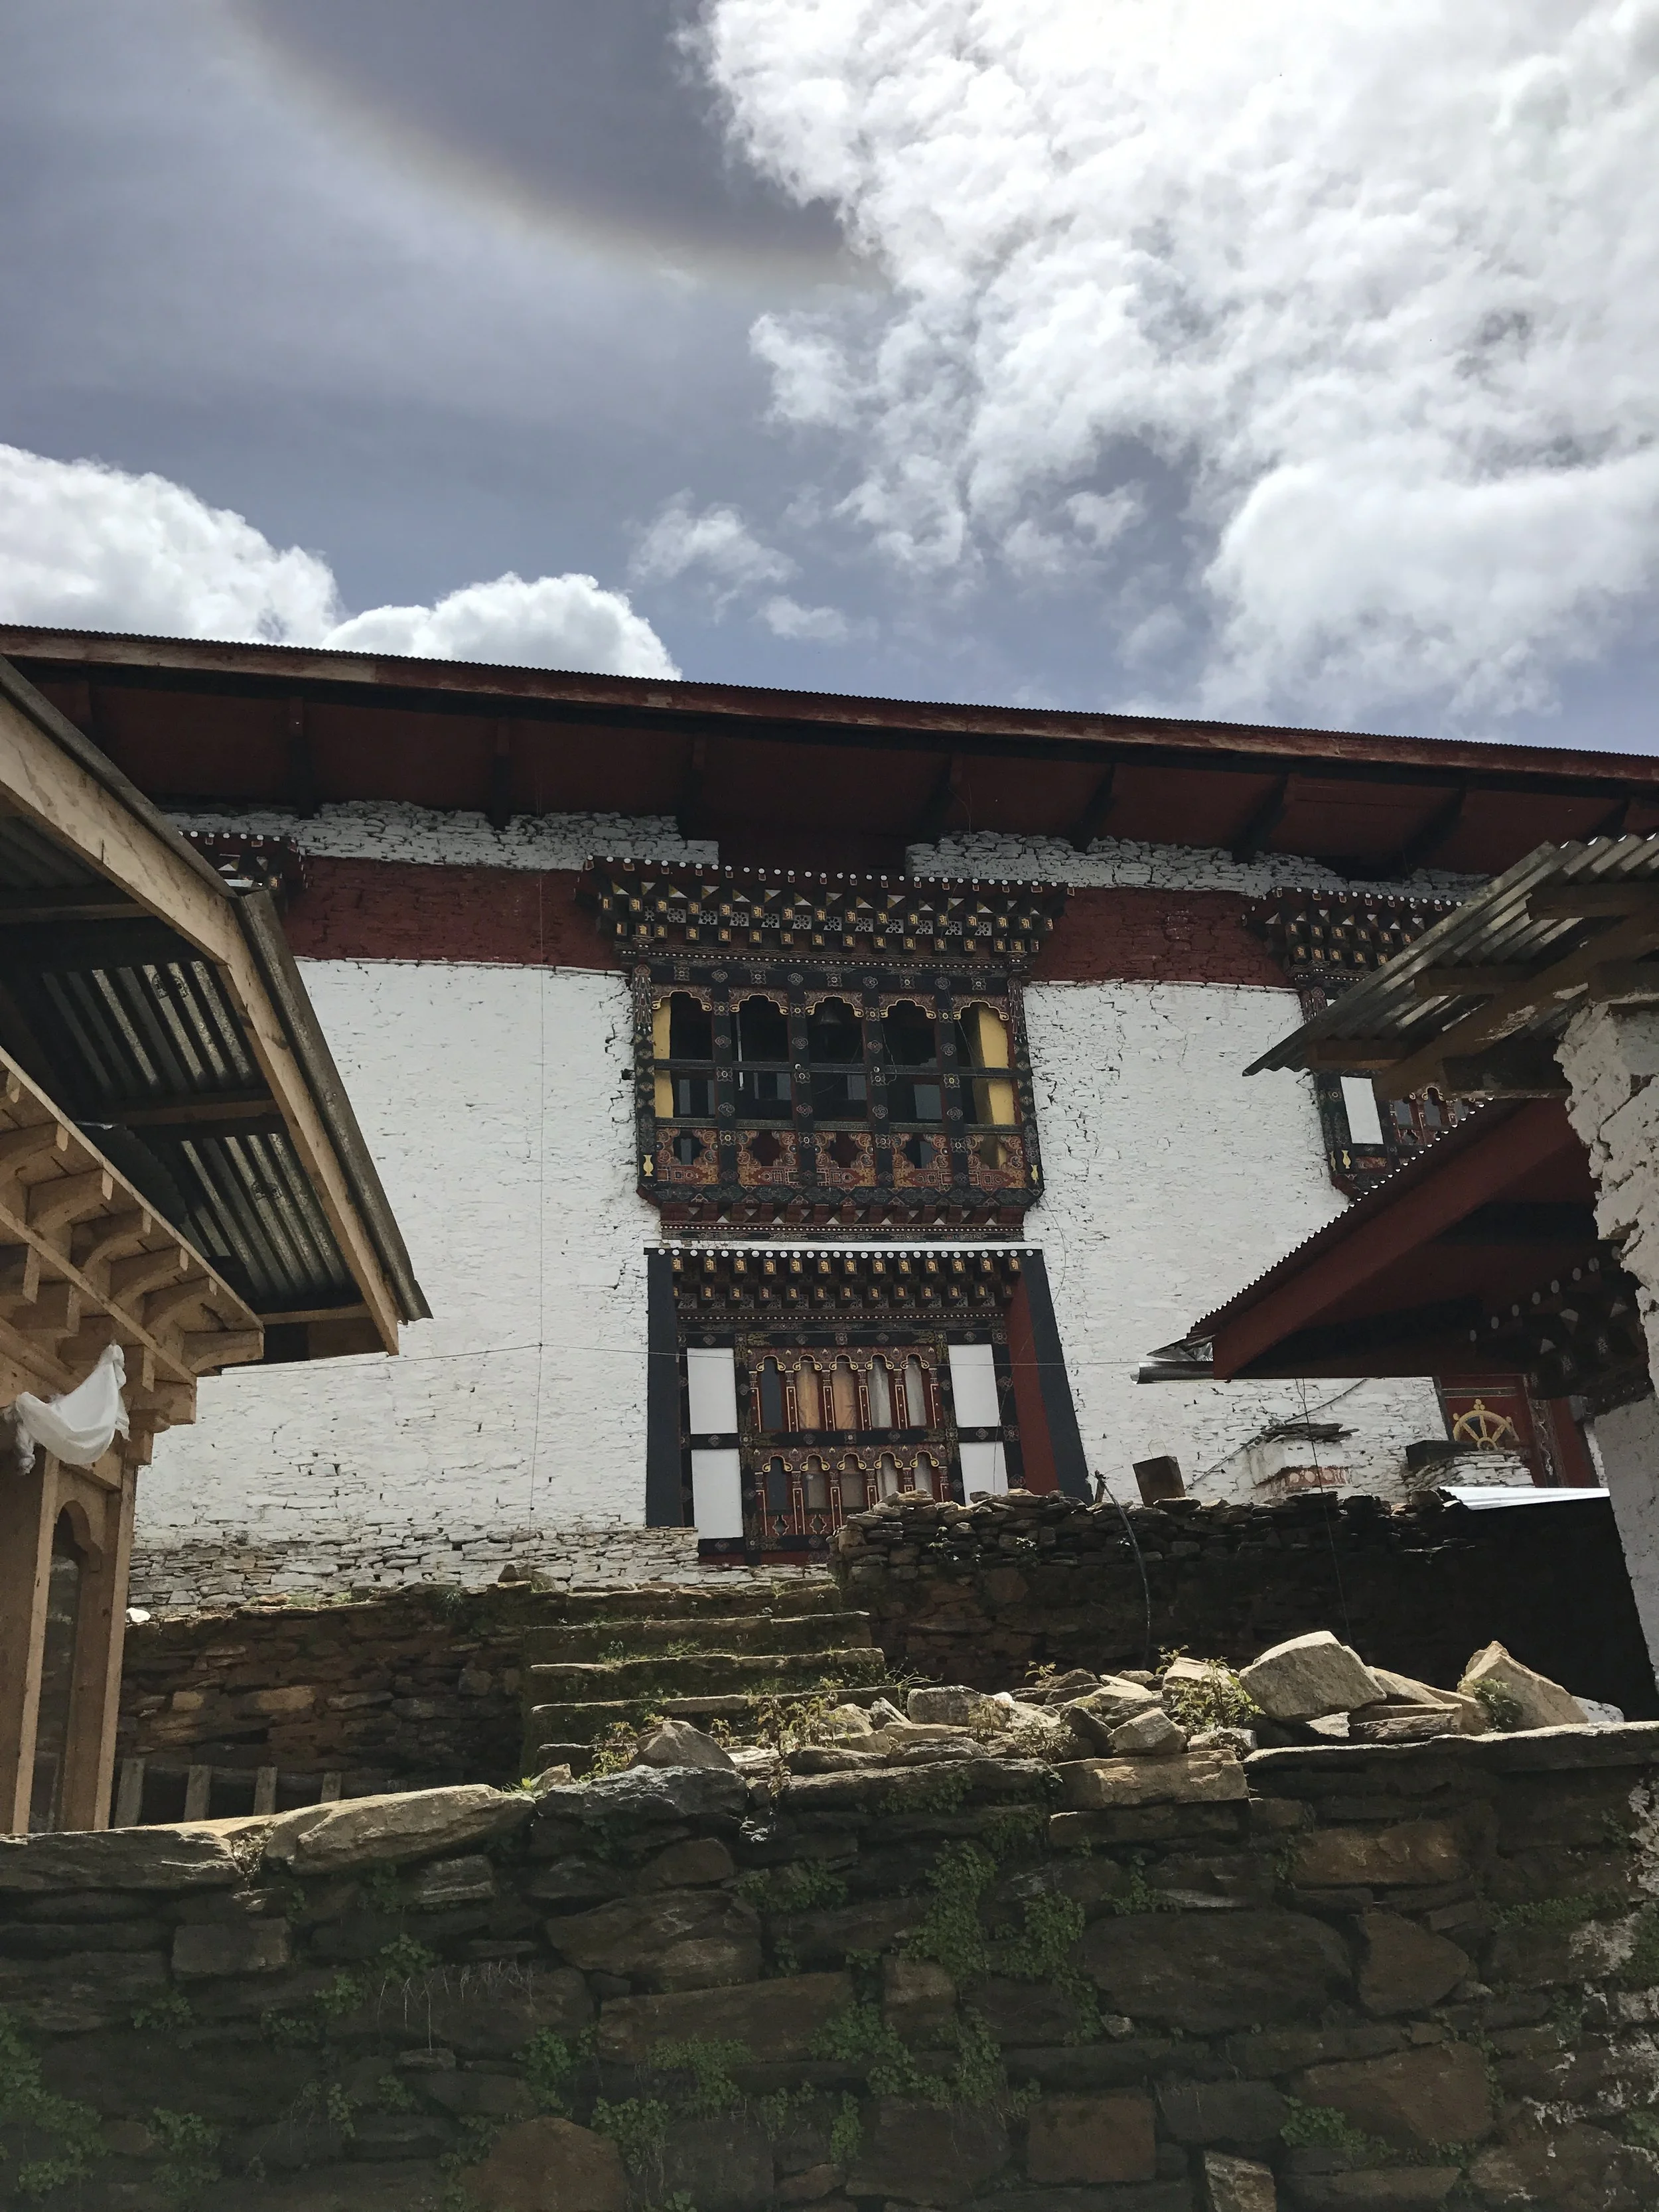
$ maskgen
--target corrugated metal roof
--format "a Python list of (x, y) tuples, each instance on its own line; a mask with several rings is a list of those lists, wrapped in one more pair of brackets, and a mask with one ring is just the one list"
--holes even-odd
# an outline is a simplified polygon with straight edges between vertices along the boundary
[[(130, 919), (10, 921), (5, 931), (5, 985), (48, 1064), (59, 1104), (183, 1236), (262, 1314), (355, 1307), (361, 1296), (216, 969), (174, 932), (134, 910)], [(109, 892), (106, 881), (25, 822), (0, 817), (0, 899), (15, 909), (35, 893)]]
[[(1608, 926), (1572, 919), (1536, 919), (1528, 909), (1533, 895), (1553, 886), (1570, 884), (1659, 883), (1659, 837), (1631, 836), (1542, 845), (1425, 933), (1413, 945), (1252, 1063), (1245, 1073), (1309, 1066), (1308, 1048), (1316, 1042), (1373, 1041), (1387, 1044), (1401, 1060), (1482, 1005), (1482, 996), (1450, 988), (1441, 996), (1425, 996), (1417, 980), (1437, 968), (1542, 967), (1583, 942), (1588, 930)], [(1525, 1024), (1540, 1034), (1565, 1024), (1572, 1008), (1571, 1000)]]

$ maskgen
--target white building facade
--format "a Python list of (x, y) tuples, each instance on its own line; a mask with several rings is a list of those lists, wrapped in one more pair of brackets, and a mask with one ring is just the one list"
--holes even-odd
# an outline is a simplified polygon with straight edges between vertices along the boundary
[[(612, 969), (452, 957), (307, 957), (301, 969), (423, 1281), (434, 1286), (434, 1319), (407, 1332), (402, 1359), (342, 1363), (326, 1395), (274, 1364), (221, 1379), (210, 1424), (166, 1438), (147, 1483), (137, 1536), (136, 1586), (150, 1603), (175, 1606), (255, 1590), (419, 1580), (492, 1581), (509, 1559), (571, 1580), (696, 1571), (696, 1531), (647, 1526), (648, 1252), (680, 1243), (636, 1188), (634, 1027), (628, 974)], [(1022, 992), (1045, 1182), (1018, 1240), (1042, 1255), (1083, 1455), (1115, 1496), (1135, 1496), (1134, 1461), (1174, 1453), (1195, 1497), (1281, 1496), (1297, 1474), (1401, 1497), (1411, 1487), (1406, 1447), (1444, 1431), (1434, 1389), (1417, 1381), (1139, 1387), (1136, 1367), (1222, 1286), (1239, 1286), (1342, 1208), (1310, 1084), (1244, 1086), (1241, 1070), (1285, 1027), (1290, 992), (1259, 982), (1103, 979), (1027, 981)], [(454, 869), (567, 866), (605, 839), (640, 860), (710, 861), (659, 822), (545, 821), (509, 842), (477, 821), (361, 805), (305, 819), (270, 811), (179, 816), (194, 830), (283, 837), (312, 857)], [(1080, 856), (1061, 843), (913, 851), (915, 875), (1019, 871), (1030, 881), (1254, 896), (1328, 872), (1284, 858), (1248, 868), (1199, 848), (1120, 848), (1103, 840)], [(1004, 1244), (972, 1233), (904, 1238), (904, 1250), (949, 1259)], [(833, 1248), (880, 1252), (886, 1243), (853, 1231)], [(765, 1249), (817, 1249), (785, 1229)], [(1308, 1427), (1344, 1433), (1303, 1449)], [(501, 1342), (501, 1314), (524, 1317)]]
[[(720, 1570), (822, 1555), (841, 1516), (900, 1486), (965, 1496), (1011, 1483), (1134, 1498), (1137, 1462), (1174, 1458), (1194, 1498), (1273, 1499), (1310, 1484), (1405, 1497), (1449, 1442), (1449, 1397), (1425, 1381), (1139, 1383), (1140, 1366), (1444, 1126), (1433, 1098), (1382, 1108), (1363, 1079), (1247, 1083), (1243, 1069), (1297, 1021), (1543, 838), (1659, 828), (1659, 763), (1628, 757), (785, 693), (201, 642), (0, 629), (0, 653), (227, 871), (268, 882), (434, 1313), (404, 1333), (402, 1358), (339, 1361), (327, 1395), (295, 1387), (276, 1328), (263, 1364), (207, 1384), (213, 1419), (166, 1437), (140, 1496), (133, 1576), (142, 1601), (175, 1607), (275, 1589), (493, 1581), (510, 1562), (567, 1581)], [(1509, 1377), (1519, 1442), (1541, 1472), (1548, 1421)]]

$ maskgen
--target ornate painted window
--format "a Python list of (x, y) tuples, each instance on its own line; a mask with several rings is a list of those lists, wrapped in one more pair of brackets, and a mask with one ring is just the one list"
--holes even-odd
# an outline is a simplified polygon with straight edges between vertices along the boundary
[[(1250, 926), (1269, 943), (1297, 993), (1304, 1018), (1323, 1009), (1350, 986), (1393, 957), (1454, 908), (1455, 902), (1288, 891), (1261, 902), (1250, 916)], [(1351, 1196), (1361, 1194), (1472, 1110), (1468, 1101), (1447, 1101), (1433, 1088), (1405, 1100), (1382, 1101), (1368, 1078), (1316, 1073), (1313, 1079), (1332, 1182)]]
[(704, 1551), (780, 1558), (826, 1549), (843, 1519), (902, 1491), (957, 1500), (1006, 1489), (1025, 1474), (1009, 1346), (1009, 1310), (1020, 1285), (1022, 1254), (839, 1253), (753, 1251), (674, 1255), (683, 1385), (684, 1518), (697, 1527)]
[(1027, 886), (890, 883), (887, 878), (796, 878), (756, 871), (607, 869), (587, 871), (588, 896), (625, 950), (639, 955), (634, 968), (640, 1188), (671, 1223), (738, 1229), (787, 1222), (830, 1229), (1014, 1230), (1041, 1192), (1042, 1175), (1019, 988), (1025, 962), (1050, 927), (1063, 894)]

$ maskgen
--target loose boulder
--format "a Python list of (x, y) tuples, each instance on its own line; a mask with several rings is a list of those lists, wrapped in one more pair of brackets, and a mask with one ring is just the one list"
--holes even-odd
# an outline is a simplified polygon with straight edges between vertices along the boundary
[(1202, 2159), (1206, 2212), (1277, 2212), (1278, 2201), (1275, 2180), (1271, 2168), (1255, 2161), (1222, 2153), (1206, 2152)]
[(981, 1730), (997, 1729), (1006, 1725), (1006, 1715), (994, 1697), (962, 1686), (922, 1687), (910, 1691), (907, 1701), (907, 1717), (915, 1724)]
[(683, 1767), (736, 1771), (731, 1755), (711, 1736), (684, 1722), (671, 1718), (665, 1720), (637, 1747), (633, 1764), (659, 1768)]
[(1117, 1757), (1177, 1757), (1188, 1749), (1188, 1737), (1185, 1732), (1160, 1707), (1155, 1706), (1121, 1723), (1113, 1730), (1109, 1741), (1111, 1753)]
[(1328, 1631), (1316, 1631), (1273, 1647), (1240, 1673), (1239, 1680), (1260, 1709), (1275, 1722), (1298, 1722), (1347, 1713), (1382, 1701), (1387, 1694), (1382, 1684), (1355, 1652)]
[(1586, 1725), (1586, 1716), (1578, 1701), (1560, 1685), (1531, 1669), (1515, 1658), (1501, 1643), (1494, 1642), (1473, 1656), (1458, 1686), (1462, 1692), (1488, 1704), (1495, 1723), (1517, 1729)]

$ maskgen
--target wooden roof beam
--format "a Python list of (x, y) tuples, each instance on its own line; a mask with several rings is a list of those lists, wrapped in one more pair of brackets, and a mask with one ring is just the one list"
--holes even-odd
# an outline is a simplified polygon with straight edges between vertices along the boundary
[(1068, 838), (1074, 849), (1084, 853), (1099, 835), (1117, 803), (1115, 785), (1116, 765), (1114, 762), (1107, 769), (1067, 833)]
[(1437, 854), (1450, 838), (1461, 823), (1469, 794), (1469, 787), (1466, 782), (1451, 792), (1417, 830), (1403, 842), (1380, 872), (1401, 878), (1407, 877)]
[(284, 706), (284, 727), (286, 754), (285, 790), (289, 802), (303, 819), (315, 817), (319, 807), (319, 785), (308, 721), (308, 702), (302, 694), (289, 696)]
[(963, 759), (960, 754), (951, 751), (946, 757), (906, 842), (922, 844), (935, 842), (942, 834), (960, 797)]
[(1242, 864), (1255, 860), (1266, 847), (1288, 808), (1292, 778), (1288, 772), (1277, 778), (1266, 795), (1259, 801), (1231, 841), (1230, 851), (1234, 860)]

